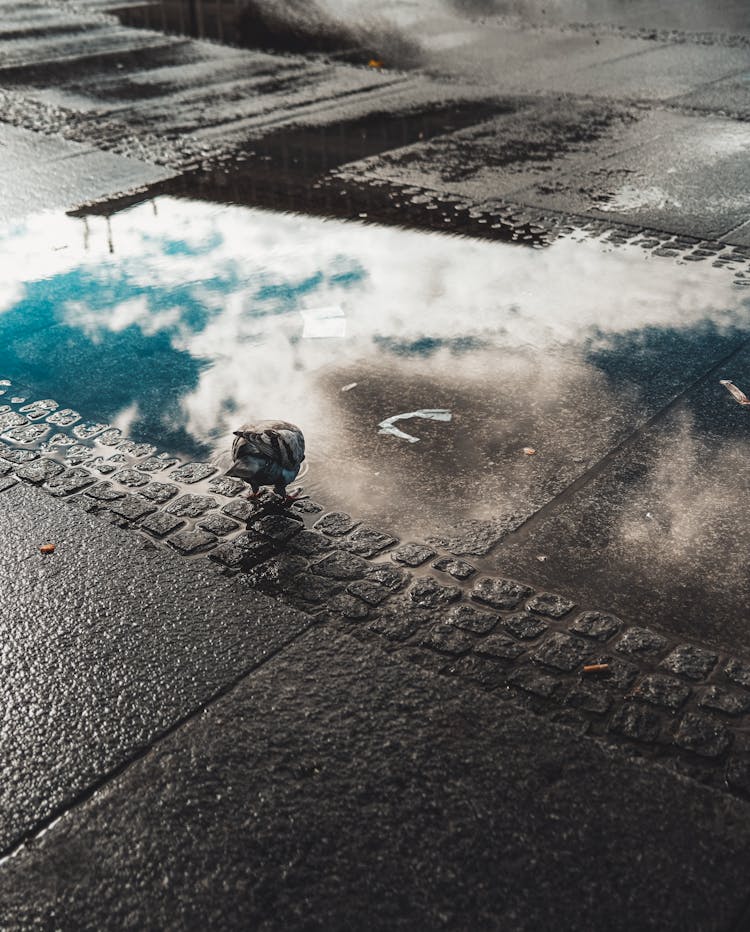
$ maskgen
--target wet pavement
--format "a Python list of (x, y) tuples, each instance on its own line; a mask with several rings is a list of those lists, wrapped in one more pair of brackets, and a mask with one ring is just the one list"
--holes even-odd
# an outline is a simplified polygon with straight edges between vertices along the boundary
[[(495, 927), (623, 927), (744, 929), (747, 895), (735, 873), (743, 858), (750, 777), (750, 647), (746, 619), (746, 411), (719, 380), (748, 391), (747, 91), (750, 39), (746, 10), (728, 1), (713, 11), (581, 3), (562, 15), (536, 5), (386, 4), (379, 22), (333, 24), (340, 10), (275, 6), (279, 19), (248, 3), (244, 35), (225, 5), (196, 3), (190, 23), (169, 3), (120, 9), (93, 3), (8, 5), (0, 40), (0, 156), (5, 164), (0, 249), (0, 497), (6, 546), (11, 688), (19, 717), (39, 708), (32, 730), (10, 716), (1, 891), (17, 928), (45, 927), (56, 899), (66, 928), (99, 927), (114, 915), (140, 927), (237, 926), (248, 914), (270, 927), (347, 927), (367, 910), (377, 928)], [(267, 499), (251, 507), (221, 475), (234, 422), (257, 414), (301, 422), (310, 452), (301, 481), (307, 497), (286, 511)], [(74, 894), (61, 867), (82, 844), (98, 853), (91, 887)], [(465, 878), (478, 830), (487, 851), (469, 897)], [(381, 431), (387, 417), (437, 408), (442, 414), (397, 422), (409, 437)], [(164, 869), (147, 880), (140, 841)], [(338, 898), (327, 889), (319, 863), (334, 864)], [(349, 826), (362, 816), (371, 827), (360, 848)], [(36, 549), (49, 536), (59, 547), (46, 563)], [(234, 48), (188, 38), (187, 32), (236, 42)], [(371, 872), (381, 913), (359, 879)], [(426, 836), (439, 856), (415, 861)], [(137, 903), (121, 892), (120, 877), (140, 892)], [(218, 844), (192, 845), (197, 828)], [(684, 851), (678, 880), (671, 846)], [(601, 876), (602, 858), (623, 883)], [(169, 825), (169, 840), (147, 827)]]

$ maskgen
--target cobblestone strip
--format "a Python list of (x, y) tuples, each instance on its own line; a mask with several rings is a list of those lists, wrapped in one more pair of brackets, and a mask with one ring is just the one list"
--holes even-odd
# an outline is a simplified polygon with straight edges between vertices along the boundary
[(142, 535), (151, 547), (165, 546), (188, 558), (210, 558), (229, 573), (318, 617), (321, 622), (364, 640), (377, 639), (387, 650), (442, 675), (468, 681), (505, 699), (511, 697), (536, 713), (600, 738), (620, 743), (716, 787), (750, 797), (750, 660), (665, 636), (648, 625), (627, 623), (604, 608), (586, 611), (561, 594), (538, 591), (526, 581), (482, 575), (469, 563), (421, 542), (400, 542), (388, 533), (304, 498), (286, 509), (269, 493), (252, 502), (238, 496), (244, 485), (205, 463), (180, 463), (148, 444), (135, 443), (107, 424), (84, 425), (77, 413), (48, 398), (30, 401), (16, 394), (9, 380), (0, 380), (0, 493), (22, 480)]

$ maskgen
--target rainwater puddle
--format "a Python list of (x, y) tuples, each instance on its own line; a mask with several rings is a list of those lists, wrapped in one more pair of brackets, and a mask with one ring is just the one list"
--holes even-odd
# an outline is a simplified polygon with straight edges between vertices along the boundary
[[(233, 427), (253, 418), (281, 418), (301, 424), (307, 438), (308, 468), (303, 484), (310, 497), (405, 536), (426, 535), (470, 518), (518, 524), (570, 484), (750, 336), (746, 293), (733, 286), (733, 270), (646, 255), (637, 245), (613, 248), (600, 239), (562, 238), (542, 249), (217, 204), (161, 195), (108, 217), (43, 215), (0, 230), (3, 279), (0, 285), (0, 377), (11, 379), (16, 396), (55, 399), (92, 422), (111, 423), (132, 439), (188, 459), (215, 457), (228, 447)], [(417, 442), (378, 432), (383, 419), (424, 409), (449, 411), (450, 418), (400, 420), (397, 426)]]

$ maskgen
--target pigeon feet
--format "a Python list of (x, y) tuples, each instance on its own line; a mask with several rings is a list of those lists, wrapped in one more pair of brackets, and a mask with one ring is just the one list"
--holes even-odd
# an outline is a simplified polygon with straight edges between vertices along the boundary
[(241, 494), (240, 497), (249, 500), (255, 500), (261, 497), (262, 493), (259, 489), (257, 492), (248, 491)]

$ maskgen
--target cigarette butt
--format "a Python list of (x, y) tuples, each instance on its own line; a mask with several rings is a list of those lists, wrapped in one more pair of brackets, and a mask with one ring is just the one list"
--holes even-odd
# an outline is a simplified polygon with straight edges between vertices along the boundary
[(585, 674), (599, 674), (604, 673), (609, 671), (609, 663), (599, 663), (597, 664), (592, 664), (584, 666), (582, 672)]
[(55, 550), (55, 544), (51, 543), (48, 543), (41, 545), (39, 549), (42, 554), (52, 554)]
[(534, 448), (528, 447), (524, 447), (522, 451), (524, 454), (528, 456), (535, 455), (536, 451)]

